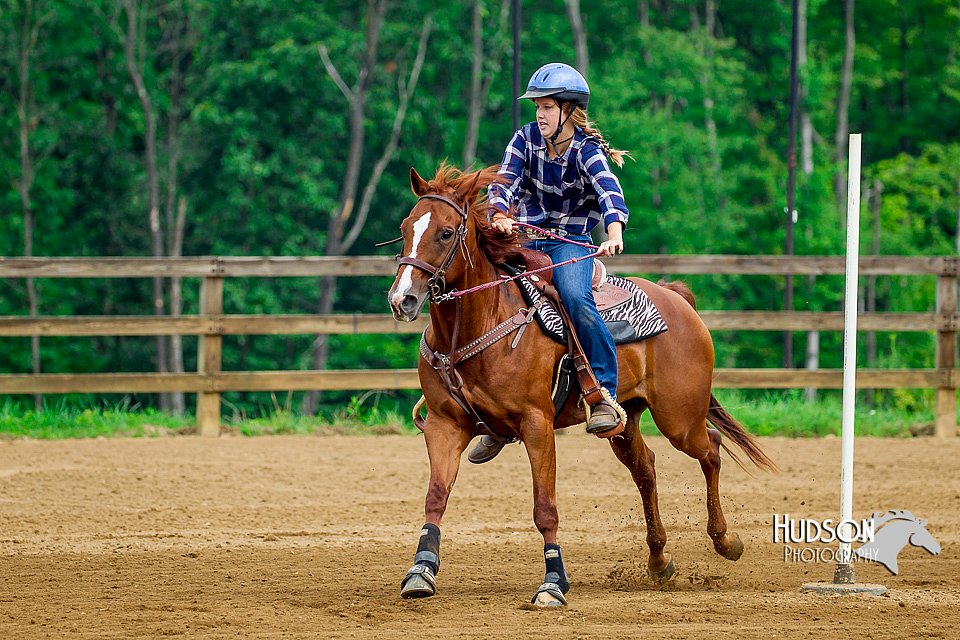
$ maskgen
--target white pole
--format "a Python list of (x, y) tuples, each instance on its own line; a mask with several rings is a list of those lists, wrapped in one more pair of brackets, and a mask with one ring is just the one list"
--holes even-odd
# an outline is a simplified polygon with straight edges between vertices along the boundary
[(856, 337), (858, 302), (859, 252), (860, 173), (861, 165), (861, 134), (850, 134), (849, 141), (846, 263), (844, 310), (844, 339), (842, 413), (840, 524), (838, 528), (841, 539), (833, 584), (815, 583), (805, 584), (801, 590), (816, 593), (868, 593), (879, 596), (887, 592), (883, 585), (855, 583), (850, 542), (852, 529), (853, 475), (854, 453), (854, 417), (856, 384)]
[[(861, 144), (861, 134), (849, 134), (847, 226), (844, 313), (844, 335), (842, 417), (841, 493), (840, 500), (841, 523), (852, 522), (855, 402), (856, 384), (856, 342), (858, 299)], [(851, 542), (841, 542), (834, 583), (854, 583), (854, 578), (851, 563)], [(842, 539), (850, 540), (850, 524), (841, 524)]]

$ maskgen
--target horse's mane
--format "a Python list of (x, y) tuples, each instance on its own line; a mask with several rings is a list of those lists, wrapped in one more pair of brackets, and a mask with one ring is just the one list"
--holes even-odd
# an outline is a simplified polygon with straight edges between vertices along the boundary
[[(522, 247), (519, 243), (516, 235), (508, 236), (499, 231), (490, 224), (488, 213), (490, 208), (487, 189), (491, 184), (503, 184), (507, 180), (498, 173), (498, 166), (494, 165), (475, 171), (467, 173), (443, 161), (438, 168), (433, 178), (427, 181), (428, 191), (448, 196), (475, 182), (476, 192), (468, 210), (469, 215), (475, 224), (479, 247), (493, 265), (511, 264), (531, 268), (542, 266), (542, 254)], [(508, 214), (513, 217), (513, 207)]]

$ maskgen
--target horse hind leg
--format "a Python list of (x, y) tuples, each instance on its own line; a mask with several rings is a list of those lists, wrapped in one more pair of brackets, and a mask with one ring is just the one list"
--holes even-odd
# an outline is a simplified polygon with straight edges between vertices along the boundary
[(721, 435), (716, 429), (706, 427), (705, 422), (703, 429), (707, 439), (709, 450), (706, 456), (699, 459), (706, 483), (708, 522), (706, 531), (713, 542), (716, 552), (724, 558), (735, 561), (741, 557), (744, 550), (744, 545), (738, 534), (728, 532), (728, 526), (721, 506), (719, 490), (719, 477), (721, 465), (720, 451)]
[(656, 482), (655, 453), (647, 447), (639, 431), (639, 420), (645, 408), (641, 403), (625, 404), (628, 418), (625, 430), (621, 435), (611, 438), (609, 442), (616, 456), (629, 470), (641, 494), (647, 531), (646, 539), (649, 551), (647, 567), (649, 577), (657, 584), (663, 584), (673, 577), (676, 570), (675, 564), (664, 551), (666, 535), (659, 513)]
[[(735, 561), (741, 557), (744, 546), (738, 534), (729, 533), (726, 520), (722, 510), (719, 491), (719, 477), (721, 465), (720, 452), (721, 435), (717, 430), (707, 427), (706, 417), (701, 417), (696, 428), (692, 430), (682, 429), (683, 425), (654, 412), (654, 418), (658, 426), (676, 449), (699, 461), (706, 482), (707, 512), (708, 518), (707, 531), (717, 553), (723, 557)], [(676, 414), (671, 414), (670, 418), (680, 417)]]

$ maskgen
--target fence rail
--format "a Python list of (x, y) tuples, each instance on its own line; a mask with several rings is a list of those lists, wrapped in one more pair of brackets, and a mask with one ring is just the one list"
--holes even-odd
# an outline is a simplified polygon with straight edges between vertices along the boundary
[[(98, 336), (217, 335), (378, 334), (420, 334), (426, 327), (429, 321), (425, 316), (411, 323), (396, 322), (390, 314), (268, 315), (230, 315), (194, 316), (85, 316), (75, 317), (41, 316), (0, 316), (0, 336)], [(839, 312), (746, 312), (701, 311), (700, 315), (710, 330), (797, 331), (842, 331), (843, 315)], [(858, 330), (865, 331), (918, 332), (957, 330), (957, 317), (946, 314), (922, 313), (864, 313), (858, 317)]]
[[(0, 316), (0, 337), (49, 336), (127, 336), (198, 335), (198, 372), (174, 374), (143, 373), (0, 375), (0, 394), (62, 393), (197, 392), (197, 424), (201, 435), (219, 434), (221, 392), (232, 391), (415, 389), (419, 386), (415, 369), (373, 370), (221, 372), (223, 335), (372, 334), (419, 334), (427, 325), (426, 317), (412, 323), (397, 323), (390, 314), (248, 315), (223, 313), (223, 279), (251, 277), (390, 276), (396, 273), (396, 262), (387, 256), (356, 257), (29, 258), (0, 258), (0, 278), (133, 278), (176, 277), (201, 279), (200, 314), (181, 316)], [(860, 275), (937, 276), (936, 313), (866, 313), (858, 316), (859, 331), (936, 331), (936, 369), (859, 369), (856, 384), (861, 388), (936, 388), (936, 432), (944, 437), (956, 433), (956, 391), (960, 384), (960, 371), (957, 367), (957, 332), (960, 322), (957, 307), (958, 257), (863, 256), (860, 260)], [(605, 259), (609, 272), (623, 274), (843, 275), (845, 259), (835, 256), (697, 256), (625, 255)], [(754, 331), (840, 331), (843, 327), (842, 312), (704, 311), (699, 312), (711, 330)], [(716, 369), (714, 386), (726, 388), (841, 388), (841, 370), (763, 369)]]
[[(383, 276), (396, 274), (396, 261), (387, 256), (316, 257), (231, 257), (135, 258), (0, 258), (0, 278), (135, 278), (168, 277), (300, 277), (327, 276)], [(611, 273), (766, 275), (843, 275), (845, 266), (843, 256), (716, 255), (696, 256), (650, 254), (626, 254), (603, 259)], [(878, 275), (929, 275), (956, 276), (960, 273), (960, 256), (862, 256), (859, 261), (861, 276)]]

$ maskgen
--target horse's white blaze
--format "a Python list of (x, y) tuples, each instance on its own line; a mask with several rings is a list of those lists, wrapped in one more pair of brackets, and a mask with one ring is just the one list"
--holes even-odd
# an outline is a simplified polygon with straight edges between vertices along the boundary
[[(414, 235), (410, 254), (406, 257), (416, 258), (418, 246), (421, 239), (426, 230), (429, 226), (432, 213), (428, 211), (413, 224)], [(412, 277), (413, 267), (407, 264), (402, 273), (399, 282), (392, 298), (394, 305), (399, 305), (412, 285)]]

